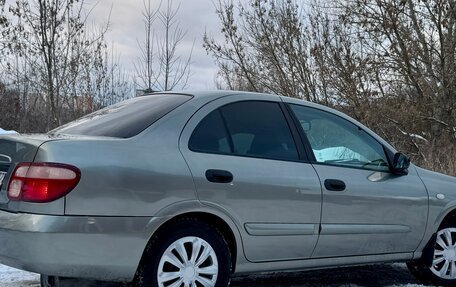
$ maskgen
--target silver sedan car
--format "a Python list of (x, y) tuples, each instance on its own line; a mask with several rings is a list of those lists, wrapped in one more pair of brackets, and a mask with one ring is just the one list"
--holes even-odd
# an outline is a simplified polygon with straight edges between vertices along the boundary
[(187, 287), (228, 286), (231, 274), (259, 272), (286, 271), (403, 260), (421, 281), (441, 285), (456, 284), (456, 179), (420, 168), (410, 163), (408, 158), (360, 123), (341, 113), (323, 106), (281, 96), (229, 91), (183, 93), (158, 93), (128, 100), (93, 113), (45, 134), (35, 135), (5, 135), (0, 137), (0, 263), (41, 274), (41, 286), (58, 286), (59, 277), (86, 278), (111, 281), (132, 282), (132, 286)]

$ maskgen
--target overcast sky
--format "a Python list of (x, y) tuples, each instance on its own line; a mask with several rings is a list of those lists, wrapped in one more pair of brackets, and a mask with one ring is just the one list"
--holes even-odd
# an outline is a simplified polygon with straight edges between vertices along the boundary
[[(185, 38), (181, 45), (180, 53), (185, 60), (187, 58), (194, 42), (193, 49), (191, 71), (191, 77), (189, 81), (188, 89), (215, 89), (215, 79), (217, 68), (212, 57), (208, 55), (202, 46), (203, 42), (202, 38), (205, 31), (218, 38), (220, 36), (218, 20), (212, 0), (173, 0), (174, 7), (180, 6), (178, 15), (178, 19), (182, 28), (187, 31)], [(90, 19), (96, 23), (102, 23), (107, 21), (111, 10), (110, 23), (110, 29), (107, 36), (108, 41), (112, 43), (116, 52), (120, 55), (120, 61), (123, 67), (133, 73), (134, 71), (133, 63), (139, 56), (138, 40), (143, 42), (144, 36), (144, 25), (142, 21), (143, 0), (99, 0), (92, 12)], [(152, 6), (158, 8), (160, 0), (152, 0)], [(96, 1), (91, 0), (87, 3), (91, 5)], [(162, 1), (166, 4), (166, 0)]]

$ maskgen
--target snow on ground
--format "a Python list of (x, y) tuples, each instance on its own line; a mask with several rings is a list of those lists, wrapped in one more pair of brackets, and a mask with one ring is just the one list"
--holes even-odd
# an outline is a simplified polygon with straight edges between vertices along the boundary
[[(279, 273), (264, 275), (258, 275), (240, 276), (232, 279), (230, 286), (235, 287), (320, 287), (366, 287), (370, 286), (399, 287), (420, 287), (425, 285), (417, 284), (415, 280), (409, 273), (405, 265), (396, 263), (394, 264), (382, 264), (356, 267), (352, 267), (289, 273)], [(0, 265), (0, 287), (39, 287), (39, 275), (23, 271)], [(92, 284), (84, 283), (73, 283), (63, 285), (65, 286), (86, 287), (105, 286), (103, 287), (120, 286), (117, 284), (100, 284), (100, 282), (96, 282)]]
[(0, 287), (40, 287), (39, 280), (39, 275), (23, 271), (5, 266), (0, 264)]
[(420, 287), (424, 286), (417, 283), (404, 264), (395, 263), (393, 264), (382, 264), (319, 270), (302, 272), (269, 274), (264, 276), (252, 275), (233, 279), (231, 283), (231, 287), (249, 287), (253, 286), (260, 287), (354, 287), (368, 287), (372, 286), (397, 287)]

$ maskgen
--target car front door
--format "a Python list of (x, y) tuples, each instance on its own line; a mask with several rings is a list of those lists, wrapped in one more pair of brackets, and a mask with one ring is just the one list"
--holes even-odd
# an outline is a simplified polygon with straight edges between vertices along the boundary
[(246, 257), (253, 262), (310, 258), (317, 241), (321, 212), (321, 186), (317, 175), (311, 164), (305, 162), (305, 156), (295, 141), (297, 129), (289, 125), (290, 120), (284, 112), (279, 96), (249, 96), (243, 95), (226, 97), (209, 103), (199, 110), (190, 120), (183, 131), (180, 142), (180, 149), (192, 172), (199, 200), (204, 204), (228, 213), (236, 223), (241, 233)]
[(319, 176), (323, 189), (321, 230), (319, 240), (313, 258), (324, 257), (413, 252), (418, 246), (423, 236), (427, 220), (428, 206), (428, 194), (415, 169), (411, 167), (407, 175), (391, 174), (385, 148), (370, 134), (353, 122), (330, 112), (302, 105), (290, 104), (290, 108), (302, 128), (303, 136), (309, 147), (309, 152), (314, 154), (313, 164)]

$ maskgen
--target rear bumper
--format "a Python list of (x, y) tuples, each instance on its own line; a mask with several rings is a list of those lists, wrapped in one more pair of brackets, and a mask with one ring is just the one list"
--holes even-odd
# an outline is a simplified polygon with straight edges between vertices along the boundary
[(149, 229), (153, 218), (149, 217), (95, 217), (38, 215), (34, 214), (18, 214), (0, 211), (0, 263), (36, 273), (65, 277), (91, 278), (101, 280), (124, 281), (132, 281), (141, 257), (150, 235)]

